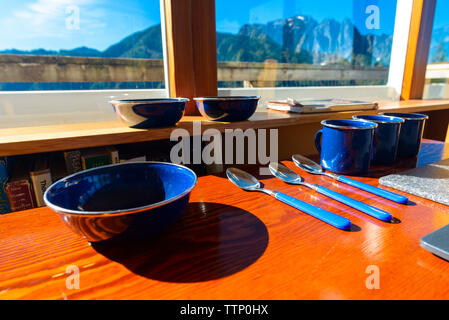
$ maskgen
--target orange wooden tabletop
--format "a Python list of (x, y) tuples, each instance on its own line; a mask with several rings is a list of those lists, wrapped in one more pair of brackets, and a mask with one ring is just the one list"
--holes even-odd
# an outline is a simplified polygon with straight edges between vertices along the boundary
[[(213, 175), (201, 177), (191, 196), (191, 200), (182, 218), (156, 239), (136, 244), (125, 244), (106, 247), (96, 244), (92, 245), (69, 230), (49, 208), (41, 208), (0, 216), (0, 299), (278, 299), (449, 299), (449, 263), (421, 248), (419, 243), (421, 237), (449, 223), (449, 207), (410, 195), (411, 205), (400, 205), (320, 176), (314, 176), (301, 172), (307, 182), (320, 184), (392, 213), (398, 223), (385, 223), (302, 187), (288, 185), (271, 177), (260, 177), (267, 188), (278, 190), (351, 219), (354, 225), (351, 231), (339, 230), (261, 193), (241, 191), (223, 176)], [(426, 140), (417, 161), (419, 166), (449, 157), (449, 145)], [(378, 184), (377, 176), (416, 165), (416, 159), (396, 165), (395, 168), (375, 168), (371, 177), (356, 178), (374, 185)], [(368, 289), (367, 285), (378, 271), (379, 288)], [(79, 269), (79, 289), (72, 286), (75, 267)], [(282, 162), (299, 173), (290, 160)]]

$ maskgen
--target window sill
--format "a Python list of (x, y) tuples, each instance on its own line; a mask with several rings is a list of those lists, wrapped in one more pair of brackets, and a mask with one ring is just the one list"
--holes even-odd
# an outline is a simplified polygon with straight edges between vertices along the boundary
[(110, 145), (141, 142), (156, 140), (168, 139), (175, 128), (182, 128), (187, 130), (189, 134), (193, 133), (193, 121), (202, 121), (201, 131), (214, 128), (222, 132), (226, 129), (242, 129), (253, 128), (257, 129), (299, 125), (319, 122), (324, 119), (340, 119), (349, 118), (353, 115), (360, 114), (372, 114), (385, 111), (415, 112), (425, 112), (449, 109), (449, 100), (409, 100), (411, 101), (390, 102), (380, 103), (379, 110), (363, 111), (353, 111), (311, 114), (306, 115), (263, 110), (256, 112), (248, 121), (231, 123), (227, 123), (207, 121), (200, 117), (185, 116), (176, 127), (158, 128), (147, 130), (133, 129), (117, 121), (44, 126), (0, 129), (0, 156), (6, 156), (56, 151)]

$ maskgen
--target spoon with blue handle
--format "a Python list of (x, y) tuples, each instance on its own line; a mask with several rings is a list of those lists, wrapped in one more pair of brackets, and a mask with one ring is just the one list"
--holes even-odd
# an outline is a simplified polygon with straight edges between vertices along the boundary
[(405, 204), (408, 202), (408, 198), (402, 195), (385, 190), (344, 176), (341, 176), (323, 171), (322, 167), (318, 164), (311, 160), (303, 156), (297, 154), (292, 156), (292, 160), (298, 167), (309, 173), (314, 174), (324, 175), (343, 183), (347, 184), (365, 191), (375, 194), (379, 196), (401, 204)]
[(283, 202), (316, 218), (321, 220), (339, 229), (347, 230), (351, 228), (351, 221), (348, 219), (333, 213), (307, 203), (300, 200), (277, 191), (274, 191), (262, 188), (260, 182), (255, 177), (244, 171), (234, 168), (228, 168), (226, 173), (229, 180), (239, 187), (247, 191), (257, 191), (262, 192), (274, 197), (278, 200)]
[(314, 184), (306, 183), (302, 177), (292, 170), (285, 166), (279, 163), (272, 162), (269, 166), (269, 170), (274, 176), (287, 183), (301, 185), (313, 189), (319, 193), (338, 201), (367, 214), (380, 220), (389, 222), (392, 218), (391, 214), (387, 212), (364, 203), (356, 200), (344, 195), (319, 185)]

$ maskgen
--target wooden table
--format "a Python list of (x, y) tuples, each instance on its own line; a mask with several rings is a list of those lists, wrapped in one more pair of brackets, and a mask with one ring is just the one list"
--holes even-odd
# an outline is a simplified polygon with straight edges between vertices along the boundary
[[(384, 223), (337, 202), (300, 187), (288, 185), (271, 177), (261, 177), (266, 187), (287, 193), (351, 219), (354, 225), (351, 231), (341, 231), (290, 207), (264, 194), (242, 191), (230, 183), (224, 176), (212, 175), (200, 178), (183, 217), (158, 238), (138, 245), (117, 245), (113, 247), (91, 245), (68, 229), (50, 209), (46, 207), (0, 216), (0, 299), (284, 299), (449, 299), (449, 263), (421, 248), (419, 242), (421, 237), (449, 223), (449, 207), (410, 195), (411, 205), (400, 205), (353, 188), (335, 183), (326, 177), (314, 176), (302, 172), (307, 182), (318, 183), (393, 213), (398, 223)], [(417, 162), (421, 165), (449, 157), (449, 145), (426, 140)], [(372, 176), (357, 179), (374, 185), (378, 184), (377, 176), (416, 165), (416, 161), (399, 162), (394, 168), (376, 168)], [(378, 271), (379, 289), (368, 289), (370, 282)], [(76, 267), (79, 271), (79, 290), (74, 279)], [(282, 162), (299, 172), (290, 161)]]

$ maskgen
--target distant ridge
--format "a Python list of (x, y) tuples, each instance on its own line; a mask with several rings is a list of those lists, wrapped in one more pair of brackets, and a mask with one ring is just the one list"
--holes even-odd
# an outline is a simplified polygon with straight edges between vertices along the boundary
[[(349, 19), (345, 19), (341, 22), (331, 19), (326, 19), (319, 23), (310, 16), (295, 16), (287, 19), (281, 19), (262, 24), (244, 24), (237, 34), (223, 33), (217, 33), (217, 55), (218, 61), (235, 61), (262, 62), (268, 59), (275, 59), (282, 63), (302, 63), (351, 65), (368, 66), (389, 66), (392, 41), (392, 35), (383, 34), (379, 35), (369, 34), (363, 36)], [(86, 47), (55, 51), (42, 49), (27, 51), (12, 49), (0, 51), (1, 54), (23, 54), (92, 57), (162, 59), (161, 26), (155, 25), (143, 30), (132, 34), (115, 44), (102, 51)], [(449, 57), (449, 26), (435, 30), (432, 39), (429, 62), (447, 61)]]
[(93, 57), (101, 57), (102, 52), (95, 49), (90, 48), (86, 47), (80, 47), (70, 50), (61, 50), (57, 51), (42, 49), (37, 49), (28, 51), (13, 49), (9, 49), (0, 51), (1, 54), (16, 54), (39, 55), (63, 56)]

